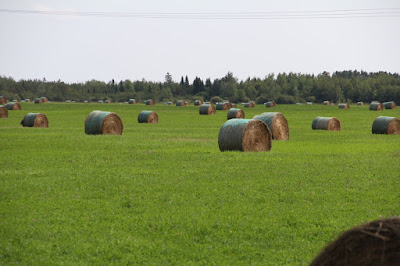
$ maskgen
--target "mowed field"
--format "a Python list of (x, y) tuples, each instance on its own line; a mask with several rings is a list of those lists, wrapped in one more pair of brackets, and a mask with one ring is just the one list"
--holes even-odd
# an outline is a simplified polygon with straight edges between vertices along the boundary
[[(290, 141), (274, 141), (270, 152), (219, 152), (217, 139), (220, 127), (226, 121), (227, 111), (217, 111), (216, 116), (200, 116), (196, 106), (178, 107), (159, 104), (154, 106), (119, 104), (48, 103), (44, 104), (21, 103), (22, 111), (9, 111), (9, 118), (0, 120), (1, 155), (0, 162), (0, 264), (129, 264), (264, 264), (289, 265), (308, 264), (327, 243), (335, 239), (343, 231), (367, 221), (400, 215), (400, 135), (373, 135), (371, 131), (373, 120), (380, 115), (400, 117), (400, 110), (369, 111), (367, 106), (351, 106), (349, 110), (340, 109), (336, 106), (282, 105), (268, 109), (262, 104), (250, 109), (237, 106), (245, 111), (246, 119), (267, 111), (282, 112), (288, 120), (290, 131)], [(122, 136), (100, 135), (85, 135), (84, 120), (92, 110), (112, 111), (118, 113), (125, 125)], [(332, 132), (311, 130), (312, 120), (318, 116), (336, 116), (342, 123), (342, 132)], [(19, 123), (27, 112), (41, 112), (47, 115), (50, 128), (22, 128)], [(138, 124), (137, 119), (140, 110), (152, 110), (158, 112), (159, 124)]]

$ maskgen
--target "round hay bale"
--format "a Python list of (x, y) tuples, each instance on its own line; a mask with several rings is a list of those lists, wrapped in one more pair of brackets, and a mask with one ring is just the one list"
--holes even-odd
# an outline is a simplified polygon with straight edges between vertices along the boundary
[(223, 102), (221, 103), (217, 103), (216, 106), (216, 110), (229, 110), (230, 108), (230, 104), (227, 102)]
[(391, 101), (387, 102), (384, 102), (383, 105), (385, 109), (396, 109), (396, 107), (397, 107), (395, 102)]
[(245, 114), (243, 110), (235, 108), (231, 108), (228, 112), (227, 117), (228, 121), (230, 119), (238, 118), (236, 119), (243, 119), (245, 118)]
[(330, 105), (331, 104), (330, 101), (323, 101), (322, 105)]
[(84, 100), (84, 103), (88, 103), (88, 101), (86, 100)]
[(364, 104), (364, 103), (360, 101), (358, 102), (357, 103), (358, 106), (363, 106)]
[(103, 102), (103, 100), (100, 100), (97, 102), (102, 104)]
[(96, 111), (92, 111), (88, 116), (85, 121), (85, 133), (94, 135), (95, 134), (103, 134), (118, 135), (122, 135), (123, 129), (123, 124), (118, 114), (112, 112)]
[(200, 100), (195, 100), (194, 105), (195, 106), (200, 106), (204, 103)]
[(216, 109), (215, 111), (215, 107), (211, 104), (202, 104), (199, 109), (199, 114), (202, 115), (215, 115)]
[(262, 121), (267, 124), (270, 130), (272, 135), (272, 139), (279, 140), (289, 140), (289, 128), (288, 123), (285, 117), (282, 113), (278, 112), (264, 112), (264, 113), (254, 116), (253, 119), (257, 119)]
[(340, 131), (341, 129), (341, 122), (335, 117), (318, 117), (314, 119), (312, 123), (312, 129), (315, 130), (321, 130), (336, 131)]
[(313, 105), (313, 103), (312, 102), (308, 102), (305, 104), (309, 105)]
[(158, 116), (156, 112), (152, 111), (141, 111), (138, 116), (138, 123), (158, 123)]
[(339, 106), (339, 109), (349, 109), (350, 107), (348, 103), (341, 103), (337, 106)]
[(171, 101), (167, 102), (167, 105), (173, 105), (173, 103), (174, 102)]
[(1, 105), (0, 108), (0, 118), (8, 118), (8, 109), (6, 107)]
[(371, 102), (370, 107), (369, 105), (369, 110), (379, 111), (383, 110), (383, 106), (382, 103), (378, 102)]
[(186, 106), (186, 102), (182, 100), (176, 102), (176, 106)]
[(394, 134), (392, 135), (400, 134), (400, 119), (399, 119), (395, 117), (379, 116), (374, 121), (372, 127), (372, 133), (375, 134)]
[(134, 99), (129, 99), (128, 104), (136, 104), (136, 100)]
[(38, 98), (36, 98), (34, 102), (36, 104), (43, 104), (44, 102), (42, 99)]
[(45, 97), (41, 97), (39, 98), (43, 100), (43, 102), (48, 102), (48, 99)]
[(148, 105), (155, 105), (155, 101), (152, 99), (147, 99), (149, 100), (145, 100), (145, 104)]
[(4, 106), (9, 110), (21, 110), (21, 106), (20, 104), (16, 102), (11, 102), (13, 103), (8, 103)]
[(48, 127), (48, 120), (45, 114), (39, 113), (28, 113), (23, 119), (20, 124), (24, 127)]
[(237, 108), (237, 104), (236, 103), (232, 103), (231, 106), (231, 108)]
[(276, 103), (273, 101), (269, 101), (264, 104), (267, 108), (271, 108), (276, 107)]
[(104, 103), (108, 103), (107, 104), (112, 102), (110, 101), (112, 100), (105, 100)]
[(219, 132), (218, 141), (220, 151), (269, 151), (272, 146), (271, 133), (267, 125), (263, 122), (259, 120), (245, 119), (231, 119), (224, 123)]
[(0, 96), (0, 105), (6, 104), (7, 102), (6, 98), (4, 97), (6, 96)]
[(247, 102), (249, 103), (245, 103), (243, 104), (245, 108), (254, 108), (254, 103), (252, 102)]
[(338, 238), (323, 249), (316, 258), (315, 257), (310, 266), (325, 265), (399, 265), (400, 259), (400, 217), (378, 220), (356, 227), (342, 233)]

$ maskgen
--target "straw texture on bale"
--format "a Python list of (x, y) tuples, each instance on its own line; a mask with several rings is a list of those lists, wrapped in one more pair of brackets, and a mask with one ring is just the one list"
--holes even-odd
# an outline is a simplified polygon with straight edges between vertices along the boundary
[(364, 104), (365, 103), (360, 101), (358, 102), (357, 103), (358, 106), (363, 106)]
[(138, 123), (158, 123), (158, 116), (156, 112), (152, 111), (141, 111), (138, 116)]
[(214, 115), (216, 111), (214, 106), (210, 104), (202, 104), (199, 109), (199, 114), (202, 115)]
[(395, 102), (391, 101), (387, 102), (384, 102), (383, 105), (385, 109), (396, 109), (396, 107), (397, 107)]
[(340, 109), (349, 109), (350, 107), (348, 103), (341, 103), (338, 105)]
[(155, 101), (152, 99), (147, 99), (149, 100), (145, 100), (145, 104), (148, 105), (155, 105)]
[(238, 118), (236, 119), (243, 119), (245, 118), (245, 114), (243, 110), (235, 108), (231, 108), (228, 112), (227, 117), (228, 121), (230, 119)]
[(314, 119), (312, 123), (312, 129), (315, 130), (321, 130), (336, 131), (340, 131), (341, 129), (341, 122), (335, 117), (318, 117)]
[(321, 105), (330, 105), (330, 101), (323, 101), (323, 104)]
[(1, 105), (0, 108), (0, 118), (8, 118), (8, 109), (6, 107)]
[(195, 100), (194, 105), (195, 106), (200, 106), (204, 103), (200, 100)]
[(48, 127), (48, 120), (45, 114), (39, 113), (28, 113), (23, 119), (20, 124), (24, 127)]
[(262, 121), (267, 124), (270, 130), (272, 135), (272, 139), (279, 140), (289, 140), (289, 128), (287, 120), (283, 114), (279, 112), (264, 112), (264, 113), (254, 116), (253, 119), (257, 119)]
[(21, 110), (21, 105), (19, 103), (15, 102), (11, 103), (8, 103), (4, 106), (9, 110)]
[(118, 114), (111, 112), (97, 111), (93, 111), (87, 116), (85, 123), (85, 134), (103, 134), (118, 135), (122, 135), (123, 129), (123, 124)]
[(351, 229), (342, 233), (337, 239), (324, 248), (316, 258), (311, 263), (312, 266), (327, 265), (354, 265), (358, 266), (371, 265), (399, 265), (400, 259), (400, 217), (395, 217), (381, 220), (377, 220)]
[(267, 125), (263, 122), (259, 120), (243, 119), (231, 119), (224, 123), (219, 132), (218, 141), (220, 151), (268, 151), (271, 149), (272, 145), (271, 133)]
[(395, 135), (400, 134), (400, 119), (399, 119), (395, 117), (379, 116), (374, 121), (372, 127), (372, 133), (375, 134), (391, 134)]
[(186, 106), (186, 102), (182, 100), (176, 102), (176, 106)]
[(269, 108), (276, 107), (276, 103), (273, 101), (269, 101), (264, 104), (267, 108)]
[(129, 99), (128, 104), (136, 104), (136, 100), (134, 99)]
[(383, 106), (382, 103), (378, 102), (371, 102), (370, 107), (369, 105), (369, 110), (379, 111), (383, 110)]
[(6, 96), (0, 96), (0, 105), (6, 104), (7, 102), (6, 98), (4, 97)]
[(249, 103), (244, 103), (244, 107), (247, 108), (254, 108), (254, 103), (252, 102), (247, 102)]
[(216, 106), (216, 110), (229, 110), (230, 108), (230, 104), (227, 102), (223, 102), (221, 103), (217, 103)]

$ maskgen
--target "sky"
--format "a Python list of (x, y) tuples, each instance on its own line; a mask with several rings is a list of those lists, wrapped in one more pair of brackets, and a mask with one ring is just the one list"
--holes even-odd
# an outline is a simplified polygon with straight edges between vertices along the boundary
[[(196, 77), (213, 79), (224, 77), (229, 71), (240, 80), (256, 77), (262, 78), (271, 73), (293, 72), (315, 74), (346, 70), (361, 70), (369, 72), (384, 71), (400, 74), (400, 1), (394, 0), (242, 0), (72, 0), (65, 1), (46, 0), (0, 0), (0, 75), (20, 79), (32, 79), (61, 80), (69, 83), (88, 81), (94, 79), (107, 82), (111, 80), (134, 80), (163, 81), (167, 72), (171, 74), (174, 81), (180, 81), (181, 76), (188, 76), (191, 82)], [(103, 16), (92, 16), (93, 12), (105, 12)], [(15, 10), (27, 10), (31, 13), (19, 13)]]

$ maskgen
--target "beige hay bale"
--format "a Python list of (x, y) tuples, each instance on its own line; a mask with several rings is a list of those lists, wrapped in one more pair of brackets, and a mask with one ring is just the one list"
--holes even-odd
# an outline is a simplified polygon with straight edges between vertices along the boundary
[(6, 96), (0, 96), (0, 105), (3, 105), (7, 103), (7, 101), (5, 97)]
[(0, 105), (0, 118), (8, 118), (8, 109), (4, 106)]
[(394, 101), (390, 101), (388, 102), (384, 102), (383, 105), (385, 109), (396, 109), (396, 107), (397, 107), (395, 102)]
[(123, 129), (123, 124), (118, 114), (112, 112), (96, 111), (92, 111), (88, 116), (85, 121), (85, 134), (105, 134), (118, 135), (122, 135)]
[(395, 117), (379, 116), (374, 121), (372, 127), (372, 133), (375, 134), (390, 134), (395, 135), (400, 134), (400, 119), (399, 119)]
[(158, 116), (156, 112), (152, 111), (141, 111), (138, 116), (138, 123), (158, 123)]
[(28, 113), (23, 119), (20, 124), (24, 127), (48, 127), (48, 120), (45, 114), (39, 113)]
[(315, 130), (321, 130), (336, 131), (340, 131), (341, 129), (341, 122), (335, 117), (318, 117), (314, 119), (312, 123), (312, 129)]
[(227, 117), (228, 121), (230, 119), (238, 118), (236, 119), (243, 119), (245, 118), (245, 114), (243, 110), (235, 108), (231, 108), (228, 112)]
[(216, 109), (215, 111), (215, 107), (211, 104), (202, 104), (199, 109), (199, 114), (202, 115), (215, 115)]
[(379, 111), (383, 110), (383, 106), (382, 103), (378, 102), (371, 102), (370, 107), (369, 105), (369, 110), (378, 111)]
[(272, 134), (272, 139), (277, 140), (289, 140), (289, 128), (287, 120), (283, 114), (279, 112), (266, 112), (259, 115), (257, 115), (252, 118), (254, 119), (258, 119), (266, 123), (270, 130)]

